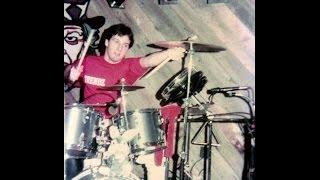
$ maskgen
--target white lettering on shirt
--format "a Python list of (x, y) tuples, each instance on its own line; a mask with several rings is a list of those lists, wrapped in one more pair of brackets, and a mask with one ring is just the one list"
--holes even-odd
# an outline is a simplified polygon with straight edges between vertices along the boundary
[(85, 74), (84, 79), (86, 84), (89, 84), (99, 86), (105, 86), (105, 79), (94, 77), (86, 75)]

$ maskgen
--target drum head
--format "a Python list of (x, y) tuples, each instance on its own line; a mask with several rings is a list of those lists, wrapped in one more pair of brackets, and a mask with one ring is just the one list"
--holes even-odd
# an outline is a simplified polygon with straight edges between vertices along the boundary
[[(108, 168), (103, 166), (102, 167), (98, 167), (93, 169), (87, 169), (78, 174), (77, 176), (72, 179), (73, 180), (140, 180), (140, 178), (134, 174), (133, 173), (129, 173), (126, 176), (121, 173), (111, 172), (112, 171)], [(101, 168), (108, 169), (104, 171), (106, 172), (101, 172)]]
[[(183, 99), (186, 98), (187, 92), (188, 70), (189, 69), (185, 68), (184, 69), (180, 71), (177, 73), (172, 77), (157, 91), (156, 96), (157, 99), (160, 100), (160, 105), (162, 106), (166, 105), (170, 103), (177, 103), (180, 105), (184, 104), (183, 103)], [(192, 69), (191, 75), (190, 92), (189, 97), (198, 93), (201, 91), (207, 82), (207, 78), (203, 75), (202, 71), (197, 71), (194, 69)]]

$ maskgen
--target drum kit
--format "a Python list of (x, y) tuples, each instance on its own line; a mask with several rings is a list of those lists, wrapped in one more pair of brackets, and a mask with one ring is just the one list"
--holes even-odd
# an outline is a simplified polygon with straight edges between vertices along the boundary
[[(100, 90), (111, 91), (119, 91), (121, 99), (120, 107), (121, 113), (116, 114), (112, 119), (111, 124), (104, 124), (102, 115), (93, 108), (98, 107), (105, 107), (109, 104), (70, 104), (64, 106), (65, 140), (65, 150), (66, 158), (99, 159), (100, 161), (94, 165), (91, 164), (73, 179), (140, 179), (132, 173), (125, 173), (121, 171), (125, 167), (141, 155), (147, 155), (166, 148), (165, 132), (163, 124), (163, 120), (159, 109), (154, 108), (140, 109), (133, 111), (127, 111), (125, 101), (125, 97), (128, 92), (146, 88), (142, 86), (130, 85), (126, 84), (125, 79), (121, 79), (120, 83), (110, 86), (100, 88)], [(192, 64), (192, 56), (194, 52), (218, 52), (226, 50), (221, 47), (213, 45), (196, 43), (192, 41), (161, 41), (147, 46), (151, 47), (165, 49), (175, 47), (181, 47), (185, 48), (190, 56), (188, 67), (183, 69), (176, 74), (165, 83), (156, 94), (156, 98), (160, 101), (160, 105), (165, 105), (171, 103), (177, 103), (183, 107), (189, 107), (190, 97), (200, 92), (208, 81), (201, 71), (196, 70)], [(188, 162), (190, 134), (190, 123), (187, 124), (188, 110), (193, 111), (189, 108), (185, 108), (183, 117), (184, 129), (182, 136), (183, 138), (183, 145), (181, 154), (185, 154), (188, 156), (181, 156), (180, 179), (184, 178), (185, 166)], [(129, 146), (129, 151), (123, 154), (126, 158), (126, 163), (124, 163), (110, 154), (106, 156), (108, 149), (115, 144), (119, 145), (124, 143)], [(111, 137), (109, 130), (110, 125), (117, 127), (119, 135)], [(124, 139), (124, 133), (132, 131), (131, 137)], [(163, 64), (158, 67), (148, 72), (146, 77), (159, 69)]]

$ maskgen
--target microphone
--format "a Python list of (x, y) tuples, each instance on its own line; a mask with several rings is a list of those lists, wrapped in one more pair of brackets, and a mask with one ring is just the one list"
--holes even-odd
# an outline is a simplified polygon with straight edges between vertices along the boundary
[(207, 94), (213, 95), (219, 93), (225, 93), (229, 91), (244, 90), (246, 90), (250, 88), (245, 86), (244, 86), (241, 86), (237, 87), (229, 87), (219, 88), (221, 87), (214, 88), (207, 90)]

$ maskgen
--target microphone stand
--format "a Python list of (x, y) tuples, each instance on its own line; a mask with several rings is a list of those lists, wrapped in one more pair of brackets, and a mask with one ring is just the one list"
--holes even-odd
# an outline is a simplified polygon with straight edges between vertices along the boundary
[(255, 180), (256, 176), (255, 165), (255, 104), (253, 100), (246, 96), (242, 94), (231, 91), (223, 93), (225, 97), (236, 97), (241, 99), (246, 102), (249, 108), (250, 114), (250, 118), (243, 126), (244, 130), (245, 144), (245, 158), (244, 166), (242, 174), (242, 180)]
[(189, 50), (190, 58), (188, 65), (187, 86), (187, 94), (185, 99), (184, 100), (184, 117), (183, 121), (184, 125), (182, 137), (183, 137), (182, 150), (179, 155), (181, 159), (180, 164), (180, 180), (183, 180), (189, 177), (190, 179), (191, 177), (191, 176), (188, 169), (189, 165), (189, 159), (190, 139), (190, 122), (187, 121), (188, 117), (188, 109), (190, 102), (189, 94), (190, 94), (191, 75), (192, 67), (193, 44), (193, 42), (190, 42), (190, 46)]

